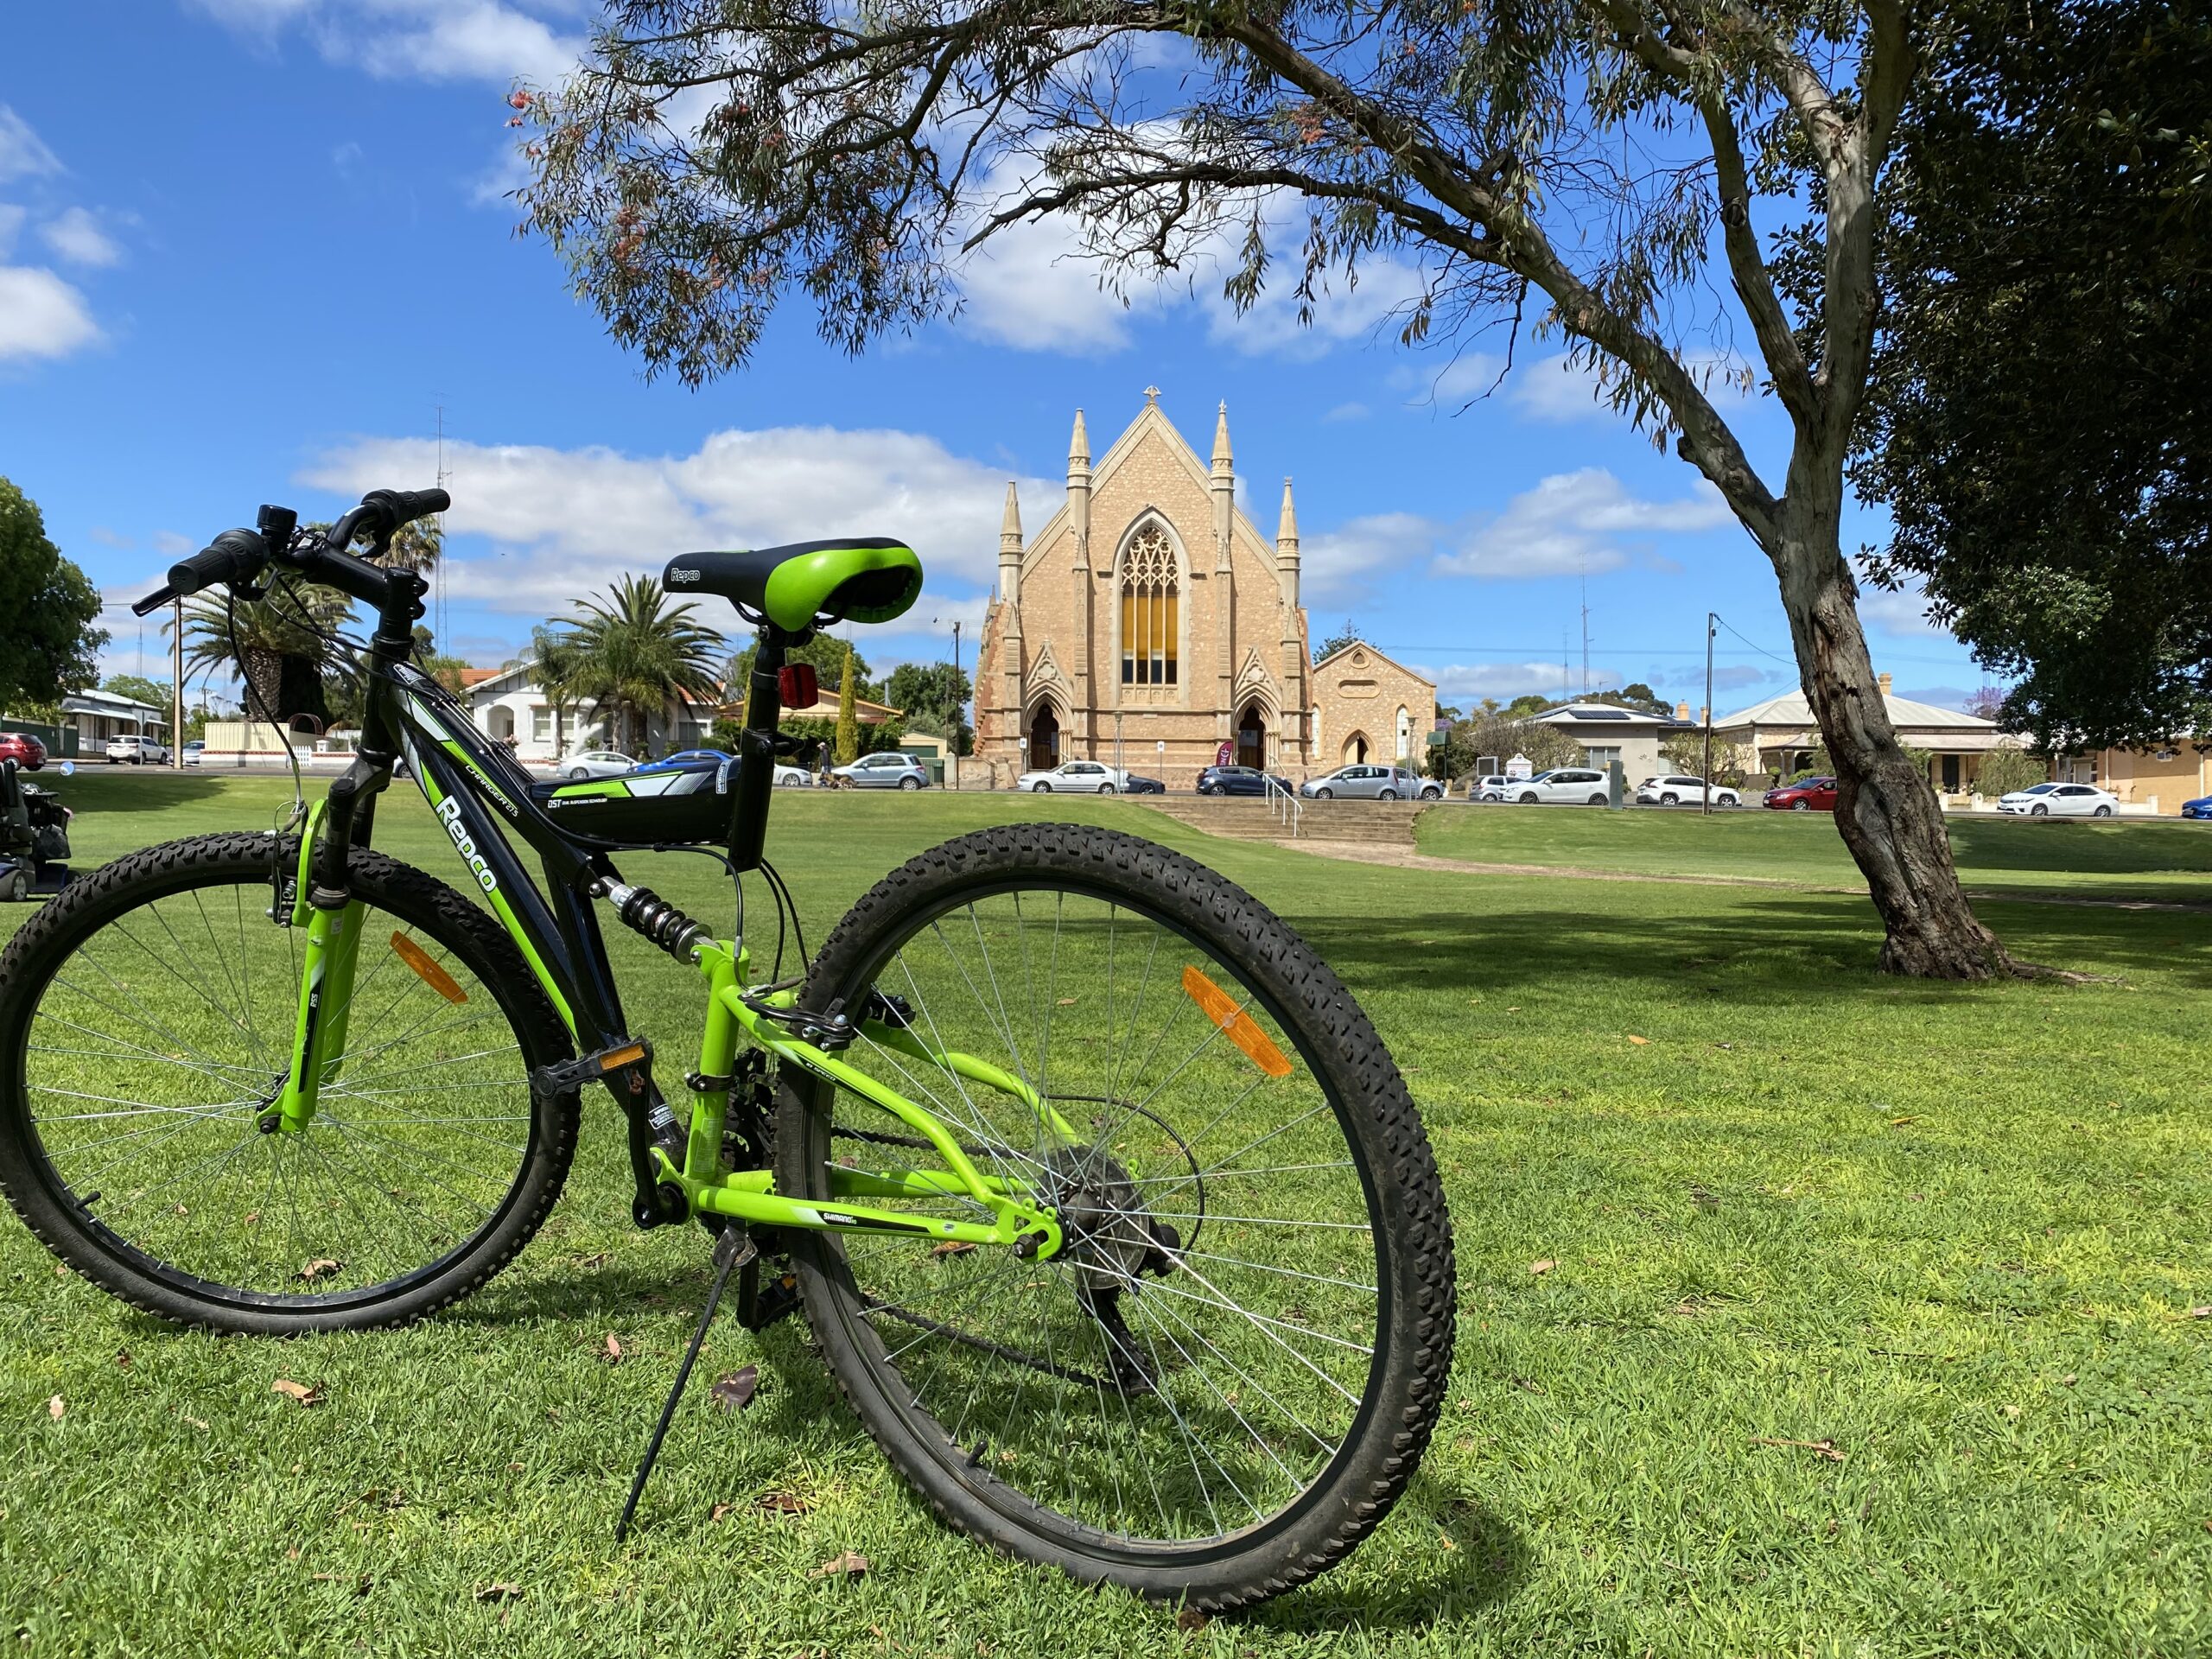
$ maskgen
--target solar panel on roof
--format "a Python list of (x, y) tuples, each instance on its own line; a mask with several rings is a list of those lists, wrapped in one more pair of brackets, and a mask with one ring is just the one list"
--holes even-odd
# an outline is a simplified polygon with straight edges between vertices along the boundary
[(1628, 710), (1616, 709), (1575, 709), (1568, 711), (1571, 717), (1579, 720), (1628, 720), (1633, 717)]

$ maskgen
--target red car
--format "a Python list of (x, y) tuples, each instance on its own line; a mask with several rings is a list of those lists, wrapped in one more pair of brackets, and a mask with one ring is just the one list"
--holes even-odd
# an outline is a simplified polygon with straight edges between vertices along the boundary
[(1836, 779), (1832, 777), (1815, 777), (1804, 779), (1766, 791), (1763, 802), (1765, 808), (1800, 811), (1818, 810), (1834, 812), (1837, 804)]
[(0, 761), (13, 760), (22, 770), (34, 771), (43, 767), (48, 753), (41, 740), (27, 733), (0, 732)]

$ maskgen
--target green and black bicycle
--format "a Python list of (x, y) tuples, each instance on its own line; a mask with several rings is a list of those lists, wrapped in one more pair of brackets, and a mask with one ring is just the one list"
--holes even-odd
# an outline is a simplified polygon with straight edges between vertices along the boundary
[[(1248, 893), (1179, 854), (1107, 829), (1033, 823), (959, 836), (890, 872), (791, 975), (780, 972), (789, 893), (762, 856), (781, 706), (814, 695), (788, 650), (828, 623), (895, 619), (921, 590), (919, 560), (895, 541), (860, 539), (677, 557), (671, 590), (721, 595), (760, 632), (748, 721), (735, 762), (584, 785), (536, 781), (409, 658), (423, 583), (377, 563), (400, 525), (447, 505), (443, 492), (373, 492), (325, 533), (276, 507), (179, 563), (141, 613), (220, 582), (250, 594), (278, 568), (371, 609), (360, 753), (292, 829), (203, 836), (146, 849), (76, 882), (0, 955), (0, 1183), (35, 1234), (82, 1275), (150, 1314), (217, 1332), (282, 1335), (399, 1325), (467, 1296), (516, 1255), (547, 1217), (573, 1159), (586, 1086), (605, 1084), (625, 1116), (639, 1226), (696, 1222), (715, 1236), (715, 1305), (736, 1272), (739, 1316), (755, 1329), (801, 1306), (839, 1385), (883, 1452), (950, 1524), (1019, 1557), (1208, 1610), (1251, 1604), (1325, 1571), (1381, 1521), (1414, 1471), (1444, 1392), (1455, 1325), (1452, 1239), (1432, 1153), (1397, 1068), (1350, 993), (1293, 931)], [(612, 977), (599, 906), (699, 975), (706, 1011), (697, 1063), (670, 1101)], [(738, 887), (737, 937), (727, 938), (619, 874), (619, 854), (682, 846), (712, 848)], [(377, 798), (404, 760), (467, 871), (461, 891), (372, 849)], [(775, 899), (777, 962), (760, 976), (744, 926), (745, 876)]]

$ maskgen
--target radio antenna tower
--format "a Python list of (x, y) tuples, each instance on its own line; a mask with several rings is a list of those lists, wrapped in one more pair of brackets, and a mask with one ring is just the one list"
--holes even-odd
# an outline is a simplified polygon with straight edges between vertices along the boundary
[[(435, 589), (434, 599), (435, 622), (439, 648), (447, 650), (446, 582), (443, 537), (445, 515), (442, 512), (438, 517), (441, 540), (440, 555), (434, 569)], [(449, 475), (443, 459), (442, 404), (436, 404), (436, 467), (435, 483), (441, 489), (445, 487)]]

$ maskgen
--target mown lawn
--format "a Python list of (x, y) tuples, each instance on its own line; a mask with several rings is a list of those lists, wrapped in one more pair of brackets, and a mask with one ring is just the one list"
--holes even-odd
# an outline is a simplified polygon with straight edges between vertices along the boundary
[[(1693, 809), (1611, 811), (1551, 806), (1470, 805), (1457, 802), (1423, 813), (1417, 831), (1422, 852), (1473, 861), (1542, 864), (1637, 874), (1729, 877), (1856, 887), (1858, 874), (1827, 815), (1768, 812), (1756, 807), (1703, 816)], [(2178, 820), (2023, 820), (1988, 815), (1953, 815), (1946, 820), (1963, 878), (1975, 890), (2212, 903), (2212, 829)]]
[[(794, 1324), (755, 1341), (725, 1324), (709, 1344), (707, 1375), (759, 1357), (765, 1383), (752, 1411), (719, 1414), (695, 1389), (628, 1546), (611, 1537), (630, 1471), (706, 1286), (707, 1254), (696, 1236), (629, 1230), (617, 1121), (599, 1103), (563, 1205), (519, 1264), (464, 1307), (406, 1333), (270, 1344), (175, 1335), (68, 1280), (11, 1220), (0, 1244), (0, 1625), (22, 1653), (868, 1654), (2196, 1654), (2212, 1645), (2212, 1144), (2198, 1085), (2212, 991), (2212, 916), (1989, 901), (1981, 911), (2024, 956), (2108, 977), (1960, 989), (1882, 980), (1866, 901), (1848, 893), (1395, 871), (1205, 837), (1126, 801), (782, 797), (772, 846), (820, 933), (891, 861), (951, 832), (1035, 811), (1125, 823), (1204, 855), (1294, 922), (1338, 968), (1392, 1045), (1426, 1113), (1452, 1191), (1461, 1268), (1461, 1338), (1451, 1407), (1424, 1471), (1396, 1515), (1343, 1569), (1255, 1615), (1180, 1631), (1172, 1612), (1076, 1589), (944, 1535), (890, 1474), (837, 1403)], [(1491, 861), (1769, 873), (1816, 887), (1848, 880), (1826, 823), (1458, 809), (1427, 815), (1427, 849)], [(2208, 873), (2178, 826), (1984, 826), (1961, 838), (1970, 868), (2062, 893), (2120, 879), (2169, 892)], [(282, 791), (269, 781), (85, 774), (64, 784), (83, 864), (178, 833), (267, 823)], [(614, 940), (643, 1025), (668, 1052), (693, 1039), (695, 982), (626, 934)], [(394, 793), (382, 844), (433, 869), (451, 868), (425, 811)], [(702, 860), (637, 859), (636, 875), (709, 914), (724, 913)], [(857, 1582), (807, 1573), (846, 1548), (874, 1563)], [(279, 1377), (319, 1385), (327, 1402), (304, 1410), (270, 1389)], [(756, 1506), (771, 1491), (813, 1505), (787, 1516)]]

